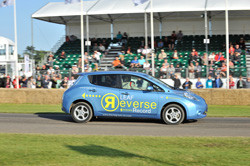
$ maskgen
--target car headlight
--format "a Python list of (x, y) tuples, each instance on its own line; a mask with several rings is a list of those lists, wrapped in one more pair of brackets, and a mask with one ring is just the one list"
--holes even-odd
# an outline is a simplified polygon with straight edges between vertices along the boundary
[(199, 101), (196, 97), (192, 96), (190, 93), (186, 92), (182, 95), (185, 95), (183, 96), (189, 99)]

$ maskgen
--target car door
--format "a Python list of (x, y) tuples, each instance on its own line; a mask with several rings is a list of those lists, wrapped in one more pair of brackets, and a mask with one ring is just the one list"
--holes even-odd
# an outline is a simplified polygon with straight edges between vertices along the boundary
[[(136, 116), (134, 117), (152, 116), (156, 115), (159, 109), (157, 106), (158, 106), (158, 102), (159, 98), (158, 91), (153, 83), (141, 77), (136, 76), (132, 75), (128, 75), (124, 74), (125, 75), (121, 75), (121, 80), (120, 101), (120, 110), (122, 114), (127, 115)], [(147, 88), (150, 86), (154, 86), (156, 90), (150, 91)]]
[(98, 116), (107, 116), (114, 115), (118, 113), (120, 113), (119, 110), (119, 103), (120, 85), (118, 77), (116, 74), (106, 74), (102, 75), (92, 75), (88, 76), (89, 80), (92, 85), (88, 90), (87, 89), (88, 95), (86, 92), (85, 96), (87, 99), (87, 96), (93, 105), (94, 105), (95, 109), (95, 115)]

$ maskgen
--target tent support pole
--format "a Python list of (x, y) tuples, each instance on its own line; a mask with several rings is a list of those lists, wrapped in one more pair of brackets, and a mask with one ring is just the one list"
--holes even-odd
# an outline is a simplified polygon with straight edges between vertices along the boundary
[(211, 38), (213, 34), (212, 33), (212, 22), (211, 18), (212, 20), (211, 12), (211, 10), (208, 14), (209, 22), (208, 26), (209, 24), (208, 29), (209, 27), (209, 35)]
[(111, 29), (110, 27), (111, 33), (110, 31), (111, 35), (111, 42), (113, 42), (114, 35), (113, 28), (113, 21), (111, 21)]
[(16, 81), (16, 86), (18, 90), (19, 88), (19, 80), (18, 65), (18, 51), (17, 46), (18, 48), (17, 41), (17, 28), (16, 13), (16, 0), (14, 0), (14, 25), (15, 41), (14, 53), (15, 57), (15, 65)]
[(85, 57), (84, 56), (84, 23), (83, 8), (83, 0), (81, 0), (81, 50), (82, 64), (82, 72), (84, 72), (84, 61)]
[(152, 76), (155, 76), (155, 72), (154, 59), (154, 27), (153, 12), (153, 0), (151, 0), (150, 4), (151, 8), (151, 12), (149, 13), (151, 13), (150, 17), (151, 23), (151, 47), (152, 55), (151, 54), (152, 61), (151, 59), (152, 67)]
[(228, 12), (228, 0), (225, 0), (226, 2), (225, 18), (226, 36), (226, 53), (227, 69), (227, 89), (229, 89), (229, 27)]
[(89, 56), (89, 17), (90, 16), (86, 15), (86, 32), (87, 44), (88, 42), (87, 47), (87, 52)]
[(160, 39), (162, 39), (162, 20), (160, 20), (159, 29), (160, 35)]
[(205, 29), (205, 38), (206, 52), (207, 56), (206, 61), (207, 66), (206, 75), (208, 78), (208, 40), (207, 42), (208, 38), (208, 26), (207, 17), (207, 13), (206, 8), (204, 14)]
[(147, 17), (147, 13), (144, 13), (144, 17), (145, 31), (145, 46), (148, 46), (148, 28)]

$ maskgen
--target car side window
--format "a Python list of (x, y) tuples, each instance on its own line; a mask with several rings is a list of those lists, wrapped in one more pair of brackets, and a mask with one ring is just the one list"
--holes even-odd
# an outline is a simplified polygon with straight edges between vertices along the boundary
[(157, 91), (162, 91), (162, 89), (156, 85), (140, 77), (135, 76), (131, 75), (121, 75), (121, 81), (122, 89), (137, 90), (141, 90), (146, 91), (148, 87), (149, 86), (153, 86), (154, 90)]
[(109, 87), (116, 88), (120, 88), (119, 85), (120, 85), (118, 80), (118, 76), (114, 74), (108, 74), (104, 75), (89, 75), (88, 78), (90, 82), (90, 83), (95, 85)]

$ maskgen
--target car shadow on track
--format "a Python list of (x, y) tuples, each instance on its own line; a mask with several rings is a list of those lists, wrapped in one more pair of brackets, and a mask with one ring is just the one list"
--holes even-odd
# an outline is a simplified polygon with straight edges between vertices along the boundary
[[(89, 123), (94, 122), (112, 122), (129, 123), (148, 123), (161, 124), (165, 125), (165, 123), (161, 120), (155, 119), (151, 119), (135, 118), (131, 118), (109, 117), (97, 117), (99, 118), (93, 117)], [(35, 113), (38, 117), (43, 118), (59, 121), (69, 122), (74, 123), (74, 122), (71, 116), (67, 114), (45, 113)], [(186, 124), (189, 123), (194, 123), (198, 121), (196, 120), (185, 120), (187, 121), (182, 122)]]

